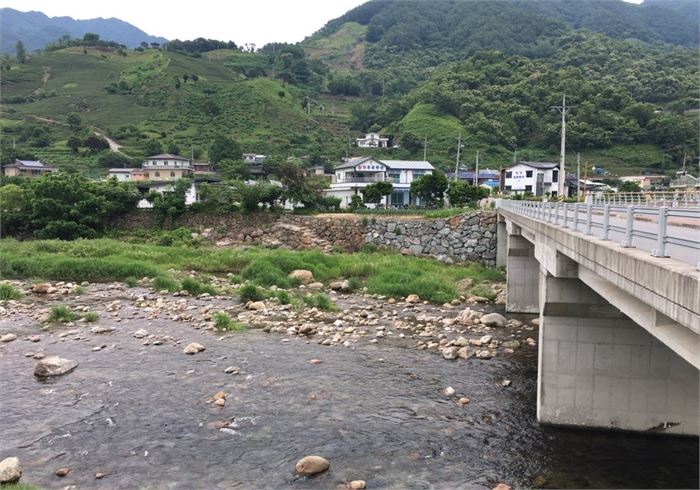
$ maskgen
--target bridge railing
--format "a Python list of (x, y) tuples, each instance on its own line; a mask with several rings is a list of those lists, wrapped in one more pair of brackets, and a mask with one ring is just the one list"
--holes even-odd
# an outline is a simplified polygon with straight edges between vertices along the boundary
[(592, 193), (591, 200), (593, 204), (600, 205), (608, 204), (615, 205), (627, 205), (659, 207), (663, 206), (677, 208), (696, 208), (700, 207), (700, 190), (677, 190), (673, 191), (626, 192), (608, 193)]
[(657, 207), (628, 205), (624, 206), (607, 204), (545, 202), (501, 200), (498, 207), (535, 219), (606, 240), (619, 239), (623, 247), (649, 249), (654, 257), (669, 257), (669, 246), (673, 247), (675, 256), (682, 256), (684, 261), (691, 261), (700, 271), (700, 208), (670, 208), (665, 206)]

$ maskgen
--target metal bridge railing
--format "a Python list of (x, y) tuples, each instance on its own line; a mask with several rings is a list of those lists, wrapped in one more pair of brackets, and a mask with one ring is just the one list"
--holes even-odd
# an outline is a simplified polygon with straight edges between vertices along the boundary
[(700, 207), (700, 190), (678, 190), (674, 191), (625, 192), (611, 193), (591, 193), (591, 202), (596, 205), (603, 205), (607, 204), (616, 205), (629, 205), (659, 207), (663, 206), (677, 208), (696, 208)]
[[(677, 248), (685, 260), (689, 257), (700, 271), (700, 261), (696, 261), (700, 254), (700, 208), (677, 208), (628, 205), (624, 206), (608, 204), (543, 202), (530, 201), (500, 200), (498, 207), (519, 214), (588, 235), (596, 236), (604, 240), (611, 240), (611, 234), (620, 239), (623, 247), (649, 249), (654, 257), (669, 257), (668, 250), (669, 244)], [(637, 247), (634, 242), (644, 241), (647, 247)]]

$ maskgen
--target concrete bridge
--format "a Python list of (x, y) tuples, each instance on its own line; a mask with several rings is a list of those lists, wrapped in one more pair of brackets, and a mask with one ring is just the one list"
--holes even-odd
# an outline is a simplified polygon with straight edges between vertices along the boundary
[(541, 423), (575, 426), (692, 435), (700, 435), (699, 394), (700, 338), (700, 210), (626, 206), (622, 207), (503, 200), (499, 204), (497, 264), (507, 267), (507, 311), (540, 314), (537, 416)]

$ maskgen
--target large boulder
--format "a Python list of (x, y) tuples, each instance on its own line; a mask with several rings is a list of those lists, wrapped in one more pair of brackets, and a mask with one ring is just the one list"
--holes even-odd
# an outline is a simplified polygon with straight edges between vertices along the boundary
[(201, 352), (205, 350), (204, 346), (198, 343), (194, 342), (193, 342), (189, 344), (188, 344), (183, 351), (185, 354), (189, 354), (192, 355)]
[(59, 356), (51, 356), (37, 362), (34, 372), (35, 376), (40, 377), (47, 377), (63, 375), (75, 369), (79, 364), (77, 361), (58, 357)]
[(9, 457), (0, 461), (0, 484), (14, 483), (20, 480), (22, 473), (21, 465), (19, 459), (15, 457)]
[(343, 292), (349, 292), (350, 290), (350, 284), (348, 280), (342, 280), (338, 281), (334, 281), (329, 284), (329, 287), (331, 290)]
[(52, 287), (53, 286), (49, 283), (37, 283), (39, 284), (34, 284), (32, 288), (32, 291), (37, 294), (47, 294)]
[(506, 323), (506, 319), (501, 315), (497, 313), (489, 313), (481, 317), (481, 323), (486, 326), (505, 327)]
[(313, 274), (310, 270), (297, 269), (289, 273), (288, 278), (298, 280), (302, 284), (308, 284), (314, 281)]
[(416, 304), (420, 302), (420, 298), (418, 295), (414, 294), (411, 294), (406, 297), (405, 302), (409, 304)]
[(295, 470), (301, 475), (307, 476), (317, 474), (326, 471), (330, 465), (329, 461), (322, 457), (314, 455), (310, 455), (303, 458), (296, 463)]

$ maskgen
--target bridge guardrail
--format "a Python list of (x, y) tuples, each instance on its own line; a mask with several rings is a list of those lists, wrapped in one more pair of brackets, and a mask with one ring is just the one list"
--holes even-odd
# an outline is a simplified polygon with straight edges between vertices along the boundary
[[(606, 240), (610, 240), (611, 231), (622, 236), (621, 246), (634, 249), (634, 237), (653, 241), (654, 245), (650, 253), (655, 257), (669, 257), (666, 247), (670, 244), (691, 251), (691, 256), (696, 257), (696, 253), (700, 253), (700, 208), (669, 208), (665, 206), (657, 207), (626, 205), (570, 203), (500, 200), (498, 207), (532, 218)], [(696, 231), (688, 233), (689, 237), (670, 233), (678, 229), (692, 229)], [(635, 222), (650, 222), (643, 230), (639, 225), (635, 228)], [(695, 265), (700, 271), (700, 260)]]

